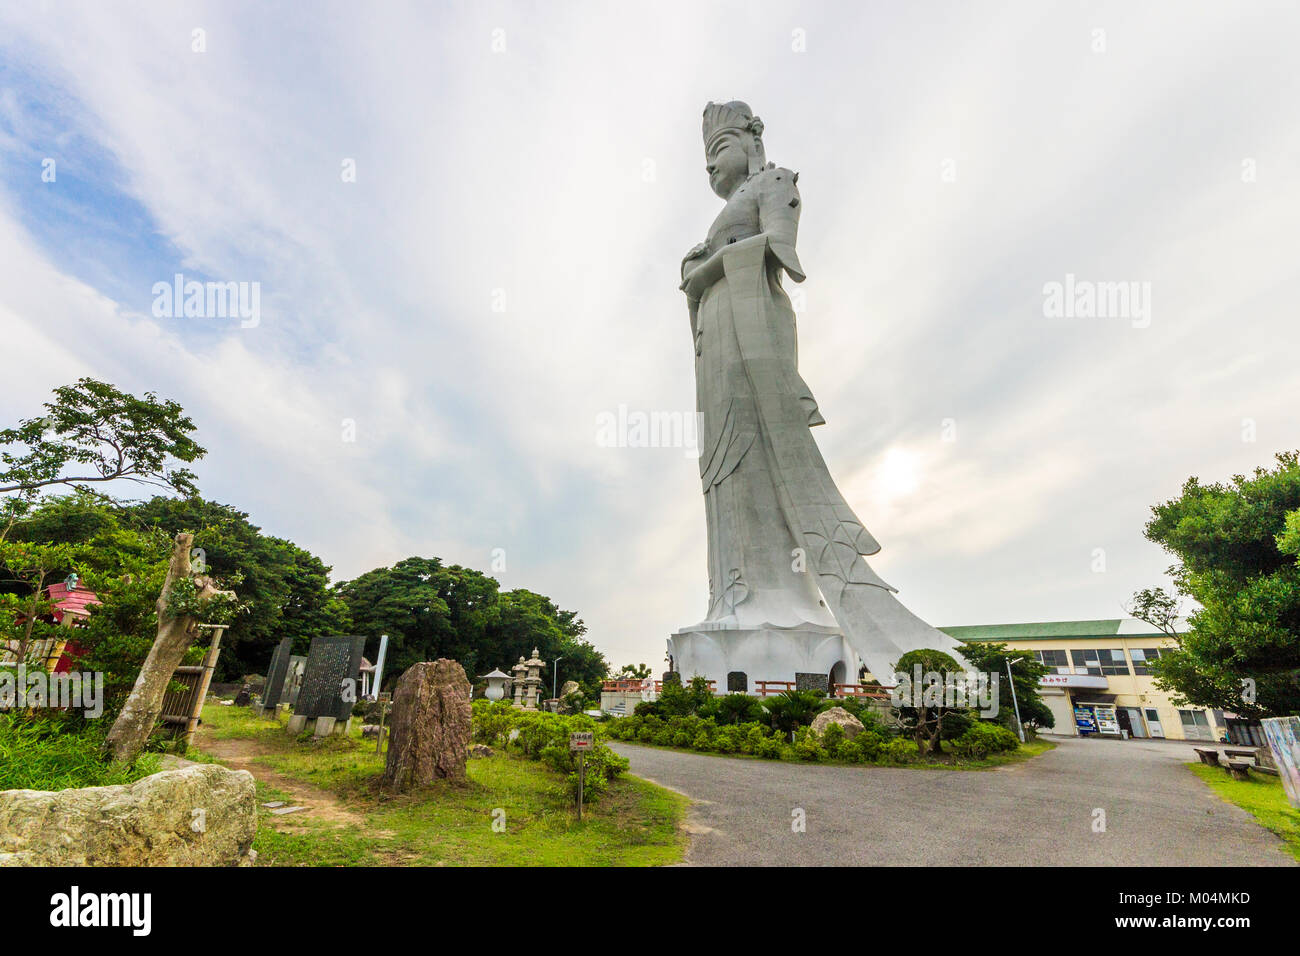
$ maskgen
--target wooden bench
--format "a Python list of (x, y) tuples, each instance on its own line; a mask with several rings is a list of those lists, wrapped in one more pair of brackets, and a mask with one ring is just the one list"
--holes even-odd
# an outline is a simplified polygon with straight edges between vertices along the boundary
[(1249, 771), (1254, 764), (1241, 760), (1233, 760), (1228, 763), (1227, 770), (1234, 779), (1243, 780), (1249, 780), (1250, 776)]
[(1258, 755), (1256, 750), (1225, 749), (1223, 752), (1226, 757), (1230, 759), (1234, 758), (1245, 759), (1249, 759), (1257, 762)]
[(1219, 759), (1220, 756), (1219, 751), (1199, 748), (1193, 748), (1202, 763), (1213, 766), (1221, 766)]

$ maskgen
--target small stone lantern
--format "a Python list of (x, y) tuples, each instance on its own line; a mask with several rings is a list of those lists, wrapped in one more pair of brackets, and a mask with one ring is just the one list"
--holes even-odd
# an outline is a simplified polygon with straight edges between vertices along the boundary
[(541, 670), (545, 666), (545, 662), (539, 658), (539, 650), (534, 648), (531, 658), (525, 662), (526, 674), (524, 678), (525, 687), (524, 692), (524, 709), (537, 710), (541, 699), (541, 687), (542, 683)]
[(513, 679), (514, 703), (517, 707), (524, 707), (525, 675), (527, 671), (527, 665), (523, 656), (520, 656), (518, 663), (512, 667)]
[(507, 687), (511, 681), (510, 675), (495, 669), (482, 677), (488, 682), (484, 692), (484, 697), (493, 702), (502, 700), (506, 696)]

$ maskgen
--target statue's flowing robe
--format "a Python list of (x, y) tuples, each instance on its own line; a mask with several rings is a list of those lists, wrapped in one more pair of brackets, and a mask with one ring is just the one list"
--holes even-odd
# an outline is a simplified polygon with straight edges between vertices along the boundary
[(781, 283), (782, 272), (801, 282), (804, 274), (794, 249), (800, 201), (793, 172), (775, 167), (754, 175), (730, 199), (708, 234), (708, 256), (721, 250), (723, 273), (691, 305), (696, 357), (697, 406), (700, 413), (700, 467), (708, 529), (710, 600), (704, 627), (771, 628), (837, 625), (874, 675), (889, 684), (900, 653), (915, 647), (953, 648), (954, 641), (910, 613), (864, 559), (881, 548), (839, 493), (809, 429), (823, 422), (816, 401), (798, 372), (795, 314)]

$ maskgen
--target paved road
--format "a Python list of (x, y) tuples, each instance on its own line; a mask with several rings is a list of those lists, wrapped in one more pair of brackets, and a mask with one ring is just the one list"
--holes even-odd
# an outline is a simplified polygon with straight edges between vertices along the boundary
[[(614, 743), (614, 749), (630, 758), (632, 773), (688, 795), (694, 802), (687, 823), (694, 835), (686, 862), (696, 865), (977, 865), (1296, 865), (1277, 838), (1244, 811), (1223, 802), (1182, 764), (1193, 757), (1189, 745), (1148, 741), (1107, 741), (1057, 738), (1058, 748), (1031, 760), (988, 771), (954, 771), (795, 764), (711, 756)], [(1105, 810), (1105, 832), (1092, 832), (1095, 809)], [(806, 832), (792, 832), (797, 809), (804, 812)]]

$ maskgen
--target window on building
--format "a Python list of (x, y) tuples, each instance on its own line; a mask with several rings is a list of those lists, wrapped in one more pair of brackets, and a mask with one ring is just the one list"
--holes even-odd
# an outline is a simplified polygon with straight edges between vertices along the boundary
[(1121, 649), (1088, 649), (1086, 650), (1071, 650), (1070, 655), (1075, 674), (1085, 674), (1093, 676), (1114, 675), (1126, 675), (1130, 673), (1124, 653)]
[(1100, 661), (1095, 650), (1070, 650), (1070, 655), (1075, 674), (1097, 676), (1102, 676)]
[(1157, 648), (1143, 648), (1141, 649), (1131, 649), (1130, 654), (1133, 665), (1133, 673), (1139, 675), (1147, 675), (1151, 673), (1149, 663), (1161, 657), (1161, 650)]
[(1097, 652), (1102, 674), (1107, 675), (1126, 675), (1130, 673), (1127, 661), (1122, 649), (1101, 649)]
[(1070, 670), (1065, 650), (1036, 650), (1034, 654), (1035, 659), (1040, 663), (1053, 668), (1057, 674), (1068, 674)]

